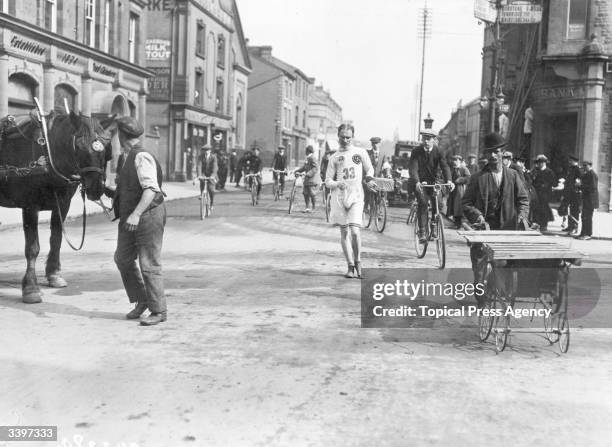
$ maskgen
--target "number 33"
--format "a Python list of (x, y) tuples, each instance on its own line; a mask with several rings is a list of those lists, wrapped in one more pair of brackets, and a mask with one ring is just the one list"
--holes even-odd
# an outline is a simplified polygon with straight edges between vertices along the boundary
[(355, 178), (355, 168), (353, 167), (349, 167), (351, 168), (344, 168), (343, 171), (343, 178), (344, 180), (353, 179)]

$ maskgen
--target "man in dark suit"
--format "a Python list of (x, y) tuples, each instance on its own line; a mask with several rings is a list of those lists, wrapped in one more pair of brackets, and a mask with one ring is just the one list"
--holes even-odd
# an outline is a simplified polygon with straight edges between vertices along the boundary
[(451, 171), (444, 155), (437, 145), (437, 134), (429, 129), (421, 132), (422, 140), (423, 144), (413, 150), (410, 157), (409, 167), (410, 177), (414, 184), (418, 205), (419, 233), (419, 238), (421, 242), (426, 242), (426, 232), (428, 204), (435, 194), (432, 188), (422, 188), (423, 183), (430, 184), (434, 184), (436, 179), (437, 170), (441, 169), (444, 182), (446, 183), (451, 182), (451, 192), (454, 188), (454, 184), (451, 180)]
[(529, 197), (524, 185), (516, 171), (502, 165), (502, 150), (505, 144), (502, 136), (496, 133), (491, 133), (485, 136), (485, 152), (488, 156), (488, 163), (483, 169), (471, 178), (462, 201), (465, 216), (472, 223), (487, 223), (492, 230), (517, 230), (521, 220), (527, 221), (529, 210)]
[[(218, 163), (217, 156), (212, 153), (212, 147), (207, 143), (202, 149), (203, 153), (201, 154), (197, 169), (198, 177), (202, 176), (205, 177), (212, 177), (210, 186), (208, 190), (209, 190), (211, 209), (212, 210), (214, 203), (215, 187), (213, 186), (217, 183), (218, 169)], [(204, 182), (200, 180), (200, 191), (202, 191), (204, 187)]]
[(565, 180), (563, 192), (563, 197), (560, 208), (559, 215), (564, 210), (568, 216), (568, 226), (562, 231), (566, 231), (570, 235), (577, 233), (578, 223), (579, 223), (581, 200), (581, 173), (578, 164), (579, 159), (571, 154), (568, 158), (568, 167), (565, 176)]
[(230, 183), (235, 181), (236, 172), (238, 160), (237, 153), (235, 149), (233, 149), (229, 157), (229, 175), (230, 175), (229, 179)]
[(594, 210), (599, 208), (598, 181), (598, 177), (592, 167), (592, 162), (588, 161), (583, 161), (583, 167), (584, 173), (581, 178), (582, 194), (582, 228), (581, 233), (578, 239), (587, 240), (592, 239), (592, 222)]
[(553, 215), (550, 206), (552, 199), (552, 189), (557, 183), (556, 176), (552, 170), (547, 167), (548, 159), (545, 155), (541, 154), (536, 157), (536, 167), (533, 171), (533, 186), (537, 195), (537, 202), (536, 207), (533, 211), (534, 221), (540, 225), (541, 231), (547, 231), (548, 222), (553, 221)]

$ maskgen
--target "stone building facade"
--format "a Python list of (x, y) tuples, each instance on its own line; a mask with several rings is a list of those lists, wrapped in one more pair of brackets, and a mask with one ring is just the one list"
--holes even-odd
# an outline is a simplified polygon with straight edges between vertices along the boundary
[(332, 97), (329, 91), (327, 91), (321, 86), (315, 86), (311, 91), (309, 101), (309, 111), (307, 123), (310, 130), (311, 139), (316, 141), (320, 151), (324, 152), (326, 142), (334, 146), (337, 139), (337, 128), (342, 122), (342, 108)]
[(170, 179), (180, 181), (192, 176), (200, 149), (207, 143), (222, 151), (246, 148), (246, 119), (248, 83), (251, 65), (235, 0), (165, 0), (149, 2), (147, 8), (148, 21), (155, 25), (149, 27), (145, 44), (146, 67), (155, 73), (149, 82), (148, 115), (149, 129), (159, 134), (163, 157)]
[[(64, 98), (68, 101), (69, 106), (87, 115), (104, 117), (110, 114), (127, 115), (146, 121), (146, 101), (148, 70), (141, 68), (145, 57), (143, 44), (146, 31), (145, 1), (93, 0), (74, 2), (63, 0), (0, 0), (0, 116), (28, 113), (34, 106), (34, 96), (39, 99), (44, 110), (64, 110)], [(113, 148), (118, 154), (119, 148), (116, 141)]]
[[(551, 168), (561, 175), (570, 154), (592, 162), (599, 176), (601, 209), (609, 210), (611, 198), (610, 189), (612, 161), (612, 66), (609, 56), (612, 51), (612, 7), (607, 0), (544, 0), (542, 22), (537, 25), (506, 25), (501, 28), (504, 36), (498, 74), (510, 109), (510, 140), (515, 149), (532, 159), (536, 154), (545, 153), (551, 161)], [(483, 67), (483, 95), (490, 82), (490, 55), (491, 33), (485, 41), (485, 57)], [(525, 126), (525, 110), (530, 107), (533, 112), (533, 119), (528, 119), (531, 129), (531, 134)]]
[(264, 165), (271, 164), (274, 153), (279, 145), (285, 146), (289, 164), (296, 165), (304, 159), (306, 145), (311, 144), (308, 126), (309, 97), (312, 84), (314, 80), (310, 78), (299, 69), (277, 58), (272, 55), (272, 46), (250, 46), (249, 51), (253, 67), (253, 71), (250, 78), (249, 98), (249, 105), (247, 109), (247, 131), (249, 148), (255, 146), (260, 147)]

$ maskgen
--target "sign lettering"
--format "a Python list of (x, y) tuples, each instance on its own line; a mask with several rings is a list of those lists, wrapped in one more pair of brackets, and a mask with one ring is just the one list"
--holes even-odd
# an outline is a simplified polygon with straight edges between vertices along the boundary
[(152, 61), (164, 61), (169, 59), (171, 53), (170, 46), (171, 42), (169, 40), (155, 39), (148, 39), (145, 43), (145, 51), (146, 59)]
[(38, 43), (22, 39), (18, 36), (14, 35), (10, 42), (11, 47), (30, 53), (40, 56), (44, 54), (47, 48), (41, 47)]
[(173, 0), (148, 0), (147, 5), (147, 10), (150, 11), (169, 11), (172, 9), (173, 5)]
[(170, 67), (153, 67), (148, 69), (156, 74), (148, 80), (149, 99), (162, 100), (168, 100), (170, 95)]
[(93, 65), (93, 71), (100, 74), (111, 77), (115, 77), (117, 74), (117, 72), (112, 70), (105, 66), (94, 62)]
[(529, 2), (517, 2), (504, 6), (501, 10), (500, 19), (500, 23), (523, 24), (537, 23), (541, 22), (542, 16), (542, 7), (539, 5), (533, 4)]

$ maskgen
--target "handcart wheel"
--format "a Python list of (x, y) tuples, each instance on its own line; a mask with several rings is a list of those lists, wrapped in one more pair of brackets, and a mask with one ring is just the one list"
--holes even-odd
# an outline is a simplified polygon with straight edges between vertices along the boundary
[[(486, 341), (490, 335), (495, 319), (493, 315), (493, 309), (495, 309), (496, 303), (496, 296), (494, 290), (491, 288), (486, 288), (486, 296), (482, 297), (483, 301), (481, 312), (479, 315), (479, 337), (482, 342)], [(492, 270), (491, 264), (486, 264), (485, 271), (483, 275), (483, 282), (486, 286), (490, 280), (489, 276)]]
[[(510, 319), (509, 315), (504, 317), (498, 317), (496, 321), (495, 336), (495, 340), (496, 350), (498, 353), (503, 351), (506, 347), (509, 333)], [(500, 329), (500, 321), (502, 326)]]
[(419, 227), (418, 218), (415, 218), (414, 225), (414, 238), (415, 248), (417, 256), (417, 258), (422, 259), (425, 255), (427, 250), (428, 242), (427, 240), (423, 243), (420, 242), (419, 237)]
[(545, 333), (546, 337), (551, 344), (556, 343), (559, 339), (559, 331), (557, 321), (558, 323), (558, 315), (551, 313), (549, 317), (544, 316), (544, 325)]
[(563, 313), (559, 315), (559, 325), (558, 338), (559, 346), (561, 353), (567, 353), (570, 343), (570, 330), (569, 321), (567, 317), (567, 313)]

